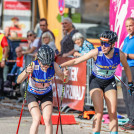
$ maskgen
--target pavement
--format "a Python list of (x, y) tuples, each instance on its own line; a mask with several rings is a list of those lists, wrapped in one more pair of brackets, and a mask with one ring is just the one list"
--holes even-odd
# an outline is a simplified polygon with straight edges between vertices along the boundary
[[(0, 101), (0, 134), (15, 134), (17, 129), (20, 113), (22, 103), (18, 103), (17, 100), (5, 98), (4, 100)], [(76, 124), (70, 125), (63, 125), (63, 133), (66, 134), (75, 134), (73, 133), (82, 134), (92, 134), (92, 119), (90, 120), (79, 119), (78, 117), (79, 113), (69, 111), (71, 112), (65, 113), (68, 114), (74, 115), (76, 122)], [(32, 122), (32, 120), (31, 116), (28, 111), (27, 106), (28, 105), (25, 105), (20, 125), (19, 133), (17, 134), (27, 134), (29, 133), (29, 129)], [(123, 116), (126, 116), (125, 111), (125, 106), (123, 100), (122, 93), (121, 89), (118, 89), (118, 113)], [(101, 134), (110, 134), (108, 124), (104, 124), (102, 121), (102, 127)], [(120, 126), (119, 129), (119, 134), (134, 134), (134, 130), (125, 131), (120, 129)], [(42, 134), (46, 133), (44, 131), (45, 127), (44, 125), (40, 125), (38, 134)], [(56, 129), (57, 125), (53, 125), (53, 134), (56, 134)], [(58, 114), (55, 108), (53, 114)], [(61, 134), (60, 129), (60, 125), (59, 128), (58, 134)]]
[[(17, 129), (20, 113), (21, 107), (21, 103), (16, 105), (15, 100), (11, 103), (6, 101), (4, 102), (3, 100), (0, 104), (0, 134), (15, 134)], [(66, 114), (69, 114), (74, 115), (76, 122), (76, 124), (70, 125), (63, 125), (63, 130), (64, 134), (75, 134), (73, 133), (82, 134), (92, 134), (92, 120), (87, 120), (79, 119), (78, 116), (79, 115), (78, 113), (70, 112)], [(29, 129), (32, 122), (32, 119), (30, 115), (26, 106), (25, 105), (23, 112), (23, 114), (20, 125), (19, 134), (27, 134), (29, 133)], [(101, 134), (107, 134), (109, 133), (108, 124), (106, 124), (102, 123), (102, 129)], [(119, 128), (119, 134), (133, 134), (134, 132), (134, 131), (124, 131)], [(44, 132), (44, 125), (40, 125), (38, 134), (43, 134)], [(57, 125), (53, 125), (53, 134), (56, 134), (56, 129)], [(60, 134), (60, 127), (59, 125), (59, 130), (58, 134)], [(53, 114), (58, 114), (54, 112)], [(124, 114), (121, 115), (125, 116)]]

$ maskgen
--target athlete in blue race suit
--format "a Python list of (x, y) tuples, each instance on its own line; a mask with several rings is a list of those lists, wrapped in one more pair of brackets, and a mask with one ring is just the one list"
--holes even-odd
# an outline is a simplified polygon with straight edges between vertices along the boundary
[(65, 76), (66, 78), (67, 76), (66, 81), (68, 81), (68, 72), (65, 68), (64, 73), (62, 72), (59, 66), (55, 61), (54, 63), (54, 53), (52, 49), (47, 45), (43, 45), (38, 49), (37, 59), (34, 61), (18, 76), (17, 83), (21, 83), (22, 82), (29, 76), (29, 80), (27, 92), (27, 98), (28, 108), (33, 120), (30, 130), (30, 134), (36, 134), (38, 133), (38, 129), (40, 122), (41, 118), (41, 114), (38, 102), (40, 101), (43, 118), (45, 121), (45, 133), (48, 134), (53, 134), (52, 123), (51, 118), (53, 106), (53, 97), (51, 81), (56, 72), (56, 75), (63, 81)]
[(107, 105), (110, 121), (109, 126), (110, 130), (110, 134), (118, 134), (118, 129), (117, 110), (117, 89), (114, 74), (118, 64), (121, 62), (124, 67), (124, 68), (130, 87), (128, 91), (131, 96), (133, 89), (132, 78), (130, 69), (127, 63), (127, 61), (125, 55), (122, 51), (117, 48), (114, 47), (115, 43), (117, 40), (117, 34), (114, 32), (110, 31), (106, 31), (101, 34), (100, 38), (101, 42), (101, 46), (97, 48), (92, 50), (83, 56), (80, 57), (66, 62), (62, 64), (61, 63), (61, 67), (76, 65), (77, 64), (92, 58), (94, 59), (94, 65), (90, 79), (89, 83), (90, 95), (92, 99), (94, 105), (95, 111), (95, 116), (93, 122), (93, 134), (100, 134), (101, 129), (101, 125), (103, 113), (103, 98), (104, 96)]

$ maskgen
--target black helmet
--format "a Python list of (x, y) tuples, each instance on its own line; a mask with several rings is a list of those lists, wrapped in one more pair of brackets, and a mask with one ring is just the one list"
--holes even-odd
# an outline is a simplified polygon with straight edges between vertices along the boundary
[(38, 52), (37, 57), (41, 62), (43, 65), (51, 65), (54, 61), (54, 52), (52, 48), (51, 48), (47, 45), (43, 45), (39, 48)]
[(100, 36), (101, 43), (102, 42), (107, 42), (111, 44), (115, 43), (117, 41), (118, 37), (116, 33), (117, 32), (110, 31), (107, 31), (103, 32)]

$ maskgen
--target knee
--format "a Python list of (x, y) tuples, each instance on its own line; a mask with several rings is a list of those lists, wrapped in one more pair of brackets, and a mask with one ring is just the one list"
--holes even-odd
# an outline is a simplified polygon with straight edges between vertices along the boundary
[(37, 125), (39, 125), (41, 120), (41, 115), (39, 115), (33, 118), (33, 123)]
[(43, 117), (45, 122), (45, 125), (48, 126), (52, 124), (51, 117), (47, 116), (49, 117)]
[(99, 119), (102, 119), (103, 113), (104, 112), (99, 112), (94, 115)]

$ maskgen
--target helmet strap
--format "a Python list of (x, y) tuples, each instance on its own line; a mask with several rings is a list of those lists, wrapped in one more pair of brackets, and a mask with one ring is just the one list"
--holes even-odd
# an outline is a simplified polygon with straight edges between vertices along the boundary
[(106, 53), (104, 54), (107, 55), (111, 52), (113, 48), (112, 49), (112, 45), (111, 44), (110, 50)]

